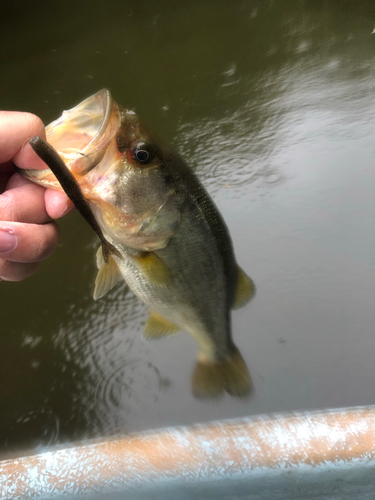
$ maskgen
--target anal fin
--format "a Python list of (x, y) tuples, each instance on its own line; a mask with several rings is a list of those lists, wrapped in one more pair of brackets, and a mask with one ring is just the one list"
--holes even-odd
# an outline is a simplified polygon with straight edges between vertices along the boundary
[(145, 325), (143, 336), (147, 339), (156, 339), (165, 337), (173, 334), (181, 330), (180, 328), (166, 320), (158, 314), (154, 312), (152, 312)]
[(216, 398), (222, 395), (224, 391), (223, 378), (219, 363), (206, 361), (202, 360), (198, 360), (192, 378), (192, 391), (194, 396), (198, 398)]
[(248, 303), (255, 293), (255, 284), (247, 274), (237, 265), (238, 275), (238, 281), (236, 295), (234, 304), (232, 309), (237, 309), (242, 307)]

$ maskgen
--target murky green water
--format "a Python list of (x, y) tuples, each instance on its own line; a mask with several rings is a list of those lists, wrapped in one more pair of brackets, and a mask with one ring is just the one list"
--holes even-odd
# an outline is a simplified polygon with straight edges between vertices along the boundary
[(268, 412), (369, 404), (375, 403), (375, 139), (375, 35), (370, 35), (375, 23), (374, 1), (225, 1), (155, 2), (122, 0), (107, 2), (56, 2), (25, 8), (24, 3), (15, 1), (2, 8), (0, 108), (33, 111), (47, 123), (103, 86), (109, 88), (118, 102), (135, 110), (188, 160), (212, 195), (230, 227), (238, 260), (257, 285), (257, 296), (249, 306), (233, 314), (233, 335), (248, 363), (256, 391), (245, 402), (227, 396), (216, 402), (196, 401), (190, 393), (190, 378), (198, 348), (186, 333), (155, 343), (146, 343), (140, 335), (148, 311), (123, 285), (96, 303), (92, 299), (96, 237), (76, 212), (61, 220), (62, 240), (57, 252), (41, 266), (40, 273), (20, 284), (0, 283), (0, 419), (0, 452), (20, 453), (27, 448), (158, 427)]

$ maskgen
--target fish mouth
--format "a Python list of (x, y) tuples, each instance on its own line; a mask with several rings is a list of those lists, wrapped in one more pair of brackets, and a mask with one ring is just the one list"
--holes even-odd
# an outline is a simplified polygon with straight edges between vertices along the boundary
[[(103, 89), (86, 99), (72, 109), (64, 111), (61, 116), (46, 127), (46, 134), (47, 142), (51, 144), (59, 154), (67, 166), (78, 181), (97, 166), (103, 158), (110, 143), (120, 124), (120, 117), (118, 105), (114, 101), (108, 89)], [(29, 169), (22, 172), (25, 177), (46, 187), (62, 190), (60, 184), (49, 169), (41, 170)]]

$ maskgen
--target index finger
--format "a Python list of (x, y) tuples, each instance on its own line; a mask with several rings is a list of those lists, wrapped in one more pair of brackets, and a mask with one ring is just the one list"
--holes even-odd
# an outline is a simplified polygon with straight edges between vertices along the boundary
[(0, 111), (0, 164), (5, 163), (12, 159), (17, 166), (21, 168), (30, 168), (43, 169), (48, 168), (40, 158), (34, 152), (28, 142), (30, 138), (37, 135), (45, 139), (45, 128), (43, 122), (35, 114), (24, 112)]

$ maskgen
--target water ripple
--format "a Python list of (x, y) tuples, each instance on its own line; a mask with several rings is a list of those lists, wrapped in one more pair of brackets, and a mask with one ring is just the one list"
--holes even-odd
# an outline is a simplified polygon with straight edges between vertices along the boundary
[[(15, 430), (20, 434), (33, 436), (34, 442), (43, 442), (44, 445), (49, 446), (57, 443), (59, 439), (60, 429), (60, 422), (58, 417), (49, 407), (40, 407), (33, 409), (26, 412), (16, 419), (15, 424)], [(36, 427), (40, 432), (40, 436), (36, 436), (35, 432)], [(30, 431), (26, 430), (30, 427)]]
[(141, 413), (154, 403), (171, 383), (148, 359), (148, 345), (142, 340), (141, 331), (146, 315), (146, 306), (123, 287), (118, 287), (110, 292), (105, 298), (95, 302), (89, 299), (82, 304), (71, 308), (70, 320), (67, 324), (61, 325), (54, 341), (55, 348), (63, 351), (65, 360), (76, 365), (81, 379), (76, 381), (75, 411), (84, 414), (90, 428), (95, 435), (123, 432), (127, 426), (127, 416), (133, 411)]
[(103, 372), (97, 372), (97, 384), (94, 391), (93, 398), (97, 412), (103, 420), (103, 416), (107, 421), (110, 414), (115, 421), (119, 410), (121, 411), (121, 421), (124, 415), (134, 411), (138, 413), (144, 411), (153, 403), (158, 399), (161, 392), (170, 385), (170, 381), (162, 375), (155, 365), (148, 361), (140, 358), (130, 358), (124, 357), (111, 364), (112, 366), (106, 366)]

